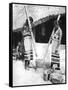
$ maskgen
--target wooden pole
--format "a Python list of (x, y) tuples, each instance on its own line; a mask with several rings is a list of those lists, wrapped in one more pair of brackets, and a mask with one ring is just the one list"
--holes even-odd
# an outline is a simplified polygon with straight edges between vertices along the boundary
[[(43, 61), (47, 56), (48, 52), (50, 44), (50, 43), (52, 39), (51, 37), (53, 36), (55, 28), (54, 28), (50, 37), (47, 48), (43, 58)], [(60, 13), (57, 18), (57, 22), (58, 22), (61, 16)]]

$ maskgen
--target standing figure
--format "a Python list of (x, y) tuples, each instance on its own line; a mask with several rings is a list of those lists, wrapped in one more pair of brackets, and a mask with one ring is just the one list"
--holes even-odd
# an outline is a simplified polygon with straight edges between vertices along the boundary
[[(30, 33), (28, 21), (26, 18), (26, 23), (24, 25), (22, 33), (23, 34), (24, 42), (24, 46), (25, 50), (24, 55), (25, 67), (26, 70), (29, 66), (30, 62), (30, 60), (33, 60), (33, 55), (32, 42), (31, 31)], [(33, 18), (31, 17), (29, 17), (30, 21), (31, 25), (33, 21)]]
[(62, 31), (59, 25), (59, 23), (60, 22), (56, 21), (54, 22), (55, 26), (53, 30), (52, 36), (51, 37), (52, 49), (51, 62), (51, 68), (56, 69), (60, 69), (60, 61), (59, 48), (61, 41), (62, 35)]

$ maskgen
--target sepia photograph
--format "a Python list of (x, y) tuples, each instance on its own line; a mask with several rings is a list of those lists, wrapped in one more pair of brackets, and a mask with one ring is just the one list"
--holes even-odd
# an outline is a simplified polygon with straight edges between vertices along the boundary
[(9, 69), (9, 74), (10, 76), (9, 81), (11, 85), (9, 86), (28, 86), (45, 85), (63, 84), (66, 84), (66, 6), (48, 5), (40, 4), (36, 4), (18, 3), (10, 3), (9, 6), (9, 20), (10, 28), (9, 26), (10, 42), (10, 52)]

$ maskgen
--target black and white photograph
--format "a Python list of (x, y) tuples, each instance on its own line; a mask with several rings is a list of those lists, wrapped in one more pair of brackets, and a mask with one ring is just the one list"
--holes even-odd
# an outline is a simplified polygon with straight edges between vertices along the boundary
[(9, 68), (9, 77), (10, 86), (30, 86), (43, 85), (66, 84), (66, 6), (50, 5), (40, 4), (36, 4), (18, 3), (10, 3), (9, 6), (9, 25), (10, 45), (9, 49), (10, 51)]

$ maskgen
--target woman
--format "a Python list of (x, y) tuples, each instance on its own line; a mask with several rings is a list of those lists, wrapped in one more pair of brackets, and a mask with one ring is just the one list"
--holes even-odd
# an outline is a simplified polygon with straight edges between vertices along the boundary
[[(56, 64), (54, 66), (56, 66), (55, 68), (59, 68), (60, 67), (60, 62), (59, 61), (60, 61), (60, 56), (59, 56), (59, 46), (60, 46), (61, 40), (62, 39), (62, 31), (61, 28), (60, 29), (59, 22), (57, 21), (54, 22), (55, 27), (54, 27), (53, 32), (51, 37), (51, 41), (50, 41), (52, 43), (52, 55), (51, 56), (52, 56), (52, 59), (51, 59), (51, 67), (53, 67), (53, 64)], [(56, 66), (56, 65), (58, 65)], [(58, 66), (58, 67), (57, 66)]]
[[(32, 38), (31, 33), (29, 29), (30, 29), (29, 26), (27, 18), (26, 21), (23, 27), (23, 31), (22, 32), (24, 40), (24, 46), (25, 50), (24, 55), (25, 64), (25, 68), (26, 70), (29, 66), (30, 62), (30, 60), (33, 60), (33, 55), (32, 42)], [(33, 19), (34, 18), (30, 17), (29, 18), (31, 24), (32, 26)]]

